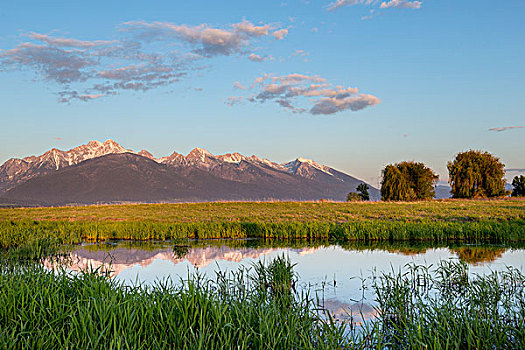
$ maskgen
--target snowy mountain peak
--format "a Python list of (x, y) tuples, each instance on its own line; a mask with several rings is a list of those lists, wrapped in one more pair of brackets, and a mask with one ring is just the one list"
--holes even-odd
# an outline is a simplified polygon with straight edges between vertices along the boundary
[(216, 158), (225, 162), (230, 163), (234, 163), (238, 164), (239, 163), (246, 158), (247, 157), (245, 157), (239, 153), (235, 153), (231, 154), (232, 153), (228, 153), (226, 154), (217, 156)]
[(331, 168), (317, 163), (313, 160), (300, 157), (288, 163), (280, 164), (253, 155), (248, 157), (236, 152), (219, 155), (214, 155), (205, 149), (201, 148), (195, 148), (185, 156), (176, 152), (157, 159), (148, 151), (142, 150), (138, 153), (123, 147), (112, 139), (101, 142), (96, 140), (69, 150), (64, 151), (54, 148), (41, 155), (26, 157), (22, 159), (12, 158), (0, 166), (0, 195), (10, 189), (32, 178), (52, 173), (63, 168), (80, 163), (86, 160), (100, 157), (110, 154), (116, 154), (129, 152), (155, 161), (173, 169), (188, 169), (195, 168), (207, 171), (229, 181), (245, 181), (249, 183), (259, 174), (265, 174), (268, 178), (275, 176), (288, 182), (288, 176), (295, 176), (338, 185), (347, 181), (354, 181), (346, 175)]
[(207, 150), (202, 148), (197, 147), (193, 149), (190, 153), (195, 153), (209, 155), (211, 156), (212, 154), (208, 151)]
[(131, 151), (124, 148), (121, 145), (114, 141), (110, 139), (107, 139), (102, 145), (101, 143), (102, 149), (103, 149), (109, 153), (116, 153), (131, 152)]
[(148, 151), (144, 149), (137, 153), (137, 154), (150, 159), (155, 160), (156, 160), (154, 156)]
[(289, 173), (298, 174), (306, 176), (309, 172), (308, 167), (312, 167), (313, 168), (321, 171), (329, 175), (333, 176), (330, 168), (326, 166), (319, 164), (312, 160), (301, 157), (299, 157), (295, 160), (282, 165)]
[(205, 161), (207, 157), (212, 157), (213, 155), (208, 151), (202, 148), (194, 148), (185, 158), (189, 160), (199, 160), (202, 162), (204, 162)]
[(85, 146), (92, 147), (99, 147), (102, 143), (100, 141), (96, 140), (92, 141), (91, 141)]

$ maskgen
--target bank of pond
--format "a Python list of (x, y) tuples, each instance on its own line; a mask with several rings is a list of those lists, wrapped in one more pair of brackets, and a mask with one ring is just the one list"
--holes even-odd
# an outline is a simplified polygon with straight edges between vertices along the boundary
[(525, 221), (521, 219), (511, 220), (488, 220), (436, 221), (420, 219), (412, 221), (375, 219), (343, 222), (308, 221), (304, 222), (200, 222), (178, 223), (138, 221), (123, 222), (115, 221), (96, 221), (8, 220), (0, 221), (0, 248), (8, 248), (22, 245), (32, 240), (50, 238), (58, 240), (64, 244), (78, 244), (85, 241), (95, 242), (113, 239), (121, 239), (138, 241), (180, 239), (260, 238), (282, 240), (328, 240), (340, 242), (356, 241), (361, 242), (377, 241), (384, 242), (408, 241), (413, 242), (422, 241), (438, 243), (449, 242), (482, 243), (504, 243), (525, 241)]

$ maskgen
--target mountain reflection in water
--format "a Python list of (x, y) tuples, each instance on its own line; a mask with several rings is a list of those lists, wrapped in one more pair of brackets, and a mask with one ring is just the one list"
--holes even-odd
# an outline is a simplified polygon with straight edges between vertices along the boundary
[(373, 292), (369, 289), (363, 289), (363, 280), (369, 279), (375, 274), (402, 270), (410, 263), (436, 267), (443, 260), (449, 259), (456, 260), (460, 259), (470, 264), (470, 273), (484, 273), (497, 270), (504, 270), (508, 265), (525, 272), (525, 249), (521, 246), (504, 247), (500, 246), (482, 246), (462, 245), (440, 246), (374, 243), (370, 244), (349, 243), (342, 245), (334, 245), (327, 242), (296, 242), (253, 240), (219, 240), (217, 241), (186, 241), (182, 244), (173, 242), (140, 243), (120, 242), (105, 244), (92, 244), (79, 246), (72, 250), (67, 268), (73, 271), (78, 271), (93, 268), (100, 268), (119, 281), (127, 285), (138, 283), (152, 284), (168, 278), (176, 282), (196, 271), (214, 280), (218, 271), (224, 272), (235, 271), (241, 266), (248, 268), (255, 262), (262, 259), (268, 261), (283, 254), (289, 257), (292, 263), (296, 264), (294, 269), (298, 276), (298, 285), (305, 290), (311, 291), (311, 295), (321, 301), (320, 307), (327, 310), (338, 320), (351, 320), (356, 325), (375, 314)]
[[(225, 246), (210, 246), (208, 247), (188, 249), (187, 253), (182, 258), (178, 252), (171, 248), (165, 248), (151, 251), (134, 248), (127, 248), (119, 247), (109, 250), (88, 250), (80, 248), (70, 253), (71, 260), (72, 264), (68, 267), (75, 271), (80, 271), (92, 267), (96, 268), (104, 264), (111, 267), (110, 276), (116, 276), (124, 270), (133, 266), (147, 267), (157, 260), (171, 261), (174, 265), (184, 262), (189, 262), (194, 268), (204, 268), (216, 261), (221, 260), (238, 263), (245, 259), (250, 258), (256, 260), (279, 250), (278, 248), (233, 248)], [(303, 248), (294, 250), (298, 255), (312, 254), (318, 248)]]
[(183, 245), (166, 242), (138, 243), (124, 242), (93, 244), (81, 246), (70, 252), (71, 263), (68, 267), (76, 272), (91, 267), (97, 267), (104, 264), (111, 265), (112, 271), (111, 275), (115, 276), (126, 269), (135, 266), (147, 267), (155, 261), (160, 260), (170, 261), (174, 264), (187, 262), (196, 268), (202, 268), (220, 260), (239, 263), (246, 259), (256, 260), (279, 252), (286, 253), (294, 253), (300, 256), (313, 254), (320, 249), (338, 247), (344, 250), (374, 254), (374, 252), (387, 252), (394, 255), (412, 257), (424, 255), (437, 249), (447, 249), (450, 253), (451, 257), (455, 256), (460, 260), (470, 264), (479, 266), (499, 260), (508, 249), (520, 249), (522, 247), (480, 246), (469, 245), (444, 247), (436, 246), (412, 245), (367, 244), (350, 243), (341, 246), (320, 242), (294, 242), (290, 247), (284, 242), (267, 242), (255, 240), (219, 241), (191, 241)]

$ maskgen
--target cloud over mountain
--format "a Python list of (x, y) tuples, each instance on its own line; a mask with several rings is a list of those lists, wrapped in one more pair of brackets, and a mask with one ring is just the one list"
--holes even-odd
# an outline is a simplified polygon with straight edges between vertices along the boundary
[(283, 39), (288, 31), (268, 24), (256, 25), (246, 20), (221, 28), (203, 24), (192, 26), (163, 22), (130, 21), (119, 25), (119, 40), (81, 40), (74, 38), (53, 36), (32, 32), (24, 36), (30, 40), (18, 44), (15, 48), (0, 51), (0, 70), (13, 70), (31, 71), (40, 79), (56, 83), (63, 88), (57, 93), (59, 102), (67, 103), (73, 100), (87, 101), (118, 94), (123, 91), (146, 91), (175, 83), (195, 69), (196, 62), (207, 60), (217, 56), (244, 56), (253, 61), (264, 61), (272, 56), (250, 53), (254, 41), (265, 37)]
[[(260, 77), (256, 78), (250, 90), (256, 90), (252, 95), (246, 96), (230, 97), (228, 104), (233, 105), (245, 100), (251, 102), (255, 102), (264, 103), (268, 101), (274, 101), (282, 107), (295, 113), (301, 113), (309, 111), (312, 115), (325, 114), (333, 114), (346, 110), (357, 111), (380, 103), (381, 102), (376, 96), (359, 93), (358, 89), (354, 87), (346, 87), (342, 85), (335, 85), (328, 83), (326, 79), (317, 75), (308, 75), (295, 73), (281, 76), (277, 76), (272, 74), (266, 74)], [(236, 87), (241, 84), (236, 82)], [(309, 104), (314, 106), (307, 108)]]

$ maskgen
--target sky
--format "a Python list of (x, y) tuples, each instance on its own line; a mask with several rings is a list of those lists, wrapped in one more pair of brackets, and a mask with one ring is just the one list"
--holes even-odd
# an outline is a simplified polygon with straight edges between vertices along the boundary
[(66, 150), (91, 141), (111, 139), (132, 150), (147, 149), (158, 157), (176, 152), (186, 154), (197, 146), (218, 154), (238, 152), (248, 156), (253, 154), (282, 163), (301, 156), (340, 170), (378, 186), (384, 165), (405, 160), (421, 161), (438, 173), (441, 181), (448, 181), (446, 164), (459, 152), (474, 148), (498, 155), (508, 170), (507, 177), (525, 173), (525, 21), (525, 1), (383, 0), (179, 1), (174, 0), (38, 1), (4, 1), (0, 7), (0, 161), (42, 153), (54, 147)]

